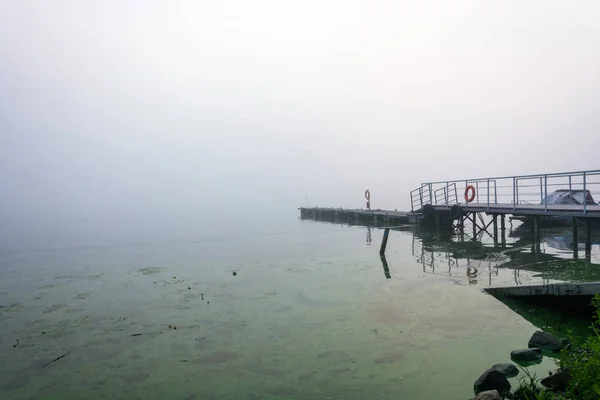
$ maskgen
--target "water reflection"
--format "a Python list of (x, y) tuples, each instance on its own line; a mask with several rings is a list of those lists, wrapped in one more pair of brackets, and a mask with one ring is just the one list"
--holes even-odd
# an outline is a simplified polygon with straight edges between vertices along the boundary
[(389, 269), (387, 260), (385, 256), (385, 253), (381, 253), (380, 256), (382, 263), (384, 271), (384, 274), (387, 280), (391, 278), (390, 270)]
[[(466, 240), (464, 233), (444, 236), (415, 226), (412, 230), (412, 255), (422, 267), (424, 273), (463, 278), (455, 283), (469, 285), (546, 284), (552, 281), (593, 281), (600, 280), (599, 268), (590, 266), (600, 264), (597, 251), (600, 244), (600, 232), (592, 232), (592, 250), (586, 260), (578, 259), (578, 250), (585, 249), (585, 243), (574, 242), (571, 228), (541, 230), (539, 241), (535, 241), (527, 229), (510, 229), (507, 236), (503, 235), (499, 245), (497, 238), (483, 229), (473, 238)], [(500, 273), (512, 272), (511, 282), (507, 282), (506, 278), (498, 279)], [(522, 274), (524, 270), (527, 274), (526, 280)]]

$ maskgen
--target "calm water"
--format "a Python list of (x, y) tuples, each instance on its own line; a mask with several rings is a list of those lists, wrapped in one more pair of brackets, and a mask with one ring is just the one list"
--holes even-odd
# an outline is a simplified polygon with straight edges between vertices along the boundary
[[(536, 326), (501, 302), (481, 291), (485, 286), (537, 283), (545, 281), (600, 279), (599, 266), (573, 260), (566, 231), (549, 231), (539, 249), (516, 231), (505, 247), (494, 246), (488, 238), (461, 243), (458, 238), (441, 239), (422, 232), (391, 231), (387, 252), (387, 276), (378, 254), (382, 230), (293, 220), (279, 234), (211, 234), (210, 230), (194, 237), (142, 241), (112, 240), (68, 246), (66, 241), (48, 246), (4, 247), (0, 261), (0, 396), (4, 399), (377, 399), (464, 399), (472, 397), (472, 383), (489, 365), (509, 361), (510, 350), (525, 347)], [(547, 359), (533, 370), (545, 375), (554, 362)], [(598, 263), (599, 245), (594, 245), (591, 263)], [(43, 366), (64, 354), (69, 355)]]

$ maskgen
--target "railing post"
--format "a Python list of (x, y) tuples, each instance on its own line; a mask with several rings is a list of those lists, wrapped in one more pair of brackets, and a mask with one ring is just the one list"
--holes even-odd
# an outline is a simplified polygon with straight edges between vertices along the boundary
[(423, 208), (423, 192), (422, 185), (419, 189), (420, 203), (421, 208)]
[(490, 180), (491, 179), (487, 178), (487, 207), (488, 211), (490, 207)]
[(519, 178), (516, 178), (516, 199), (518, 205), (519, 203)]
[(494, 201), (496, 205), (498, 203), (497, 198), (497, 183), (495, 179), (494, 180), (494, 190), (495, 192), (494, 197)]
[(584, 201), (584, 210), (583, 212), (585, 216), (587, 213), (587, 191), (586, 186), (587, 188), (586, 176), (586, 172), (583, 172), (583, 183)]
[(432, 185), (433, 184), (429, 183), (429, 200), (432, 204), (433, 203), (432, 196)]
[(547, 179), (548, 178), (546, 174), (544, 177), (544, 195), (545, 213), (547, 214)]
[(459, 204), (457, 193), (457, 190), (456, 183), (454, 183), (454, 187), (455, 197), (456, 204)]
[[(465, 194), (467, 189), (468, 183), (468, 181), (465, 181)], [(466, 198), (465, 200), (465, 207), (468, 207), (468, 203), (466, 202)]]
[(540, 184), (540, 198), (542, 205), (544, 201), (543, 194), (543, 178), (541, 177), (539, 178)]
[(479, 188), (478, 183), (480, 182), (476, 181), (475, 184), (476, 182), (476, 194), (477, 202), (479, 205)]
[(517, 199), (516, 194), (517, 194), (516, 190), (516, 186), (517, 178), (515, 177), (513, 177), (513, 210), (516, 210), (516, 201)]

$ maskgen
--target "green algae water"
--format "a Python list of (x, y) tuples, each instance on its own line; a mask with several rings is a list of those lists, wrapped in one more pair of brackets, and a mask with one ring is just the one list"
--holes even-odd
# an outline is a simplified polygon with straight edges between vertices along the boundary
[[(586, 330), (579, 321), (565, 322), (551, 311), (536, 319), (482, 291), (487, 286), (598, 279), (597, 244), (589, 261), (573, 260), (570, 252), (555, 245), (563, 232), (553, 232), (536, 248), (520, 237), (510, 238), (506, 246), (495, 246), (485, 240), (461, 242), (458, 237), (442, 238), (409, 230), (391, 232), (386, 253), (389, 272), (384, 269), (379, 253), (382, 230), (291, 220), (289, 229), (279, 234), (225, 235), (194, 240), (159, 240), (142, 243), (124, 242), (114, 245), (32, 249), (3, 249), (0, 264), (0, 393), (2, 399), (404, 399), (465, 399), (473, 397), (473, 382), (494, 363), (510, 362), (510, 350), (527, 347), (528, 339), (536, 329), (557, 327), (561, 323)], [(555, 366), (551, 358), (530, 369), (542, 376)]]

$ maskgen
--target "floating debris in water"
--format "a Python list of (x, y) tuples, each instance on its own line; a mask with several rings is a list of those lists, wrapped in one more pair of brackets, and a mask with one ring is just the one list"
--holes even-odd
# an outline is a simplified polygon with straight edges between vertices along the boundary
[(188, 290), (191, 290), (191, 287), (188, 287)]
[(233, 271), (233, 276), (236, 276), (237, 274), (237, 272), (235, 271)]
[(173, 279), (176, 279), (175, 275), (174, 277), (173, 275)]
[(45, 364), (41, 367), (43, 368), (49, 365), (50, 364), (55, 362), (70, 354), (70, 352), (66, 353)]
[(170, 323), (169, 326), (168, 326), (170, 330), (172, 327), (172, 325)]
[(20, 342), (17, 338), (16, 342), (17, 343), (13, 345), (13, 348), (16, 348), (19, 344)]
[(130, 335), (133, 337), (137, 336), (141, 336), (143, 334), (141, 333), (137, 333)]
[(176, 330), (178, 328), (175, 326), (173, 326), (173, 329)]

